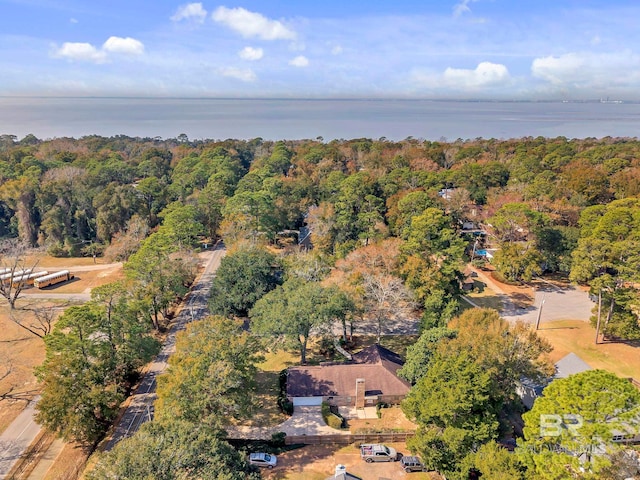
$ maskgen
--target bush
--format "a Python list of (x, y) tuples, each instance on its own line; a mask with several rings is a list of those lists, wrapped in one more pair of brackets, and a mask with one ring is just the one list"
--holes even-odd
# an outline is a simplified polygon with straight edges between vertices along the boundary
[(290, 416), (293, 415), (294, 407), (293, 403), (290, 400), (285, 397), (279, 397), (277, 403), (281, 411), (286, 414)]
[(286, 388), (288, 372), (286, 368), (279, 373), (279, 391), (277, 400), (277, 404), (281, 411), (286, 414), (290, 416), (293, 414), (294, 409), (293, 404), (287, 397), (286, 392)]
[(321, 340), (319, 347), (319, 353), (326, 358), (330, 358), (334, 357), (336, 353), (336, 349), (335, 347), (333, 338), (324, 336)]
[(321, 410), (323, 418), (326, 424), (331, 427), (337, 429), (343, 429), (347, 427), (346, 419), (336, 412), (336, 413), (333, 412), (332, 406), (323, 401), (322, 405)]
[(380, 411), (384, 408), (389, 408), (390, 405), (386, 403), (382, 402), (378, 402), (376, 405), (376, 414), (378, 418), (381, 418), (382, 416), (382, 411)]
[(272, 434), (271, 438), (271, 442), (273, 446), (277, 447), (281, 447), (285, 446), (285, 442), (286, 434), (285, 432), (277, 432)]

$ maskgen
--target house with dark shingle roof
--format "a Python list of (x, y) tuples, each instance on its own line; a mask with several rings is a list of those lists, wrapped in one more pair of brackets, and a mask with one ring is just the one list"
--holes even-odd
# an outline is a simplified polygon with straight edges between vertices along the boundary
[(289, 367), (287, 379), (287, 396), (295, 406), (310, 405), (319, 405), (324, 401), (335, 406), (354, 406), (358, 408), (375, 405), (380, 402), (397, 404), (404, 398), (411, 388), (410, 384), (396, 375), (397, 370), (405, 363), (398, 354), (378, 345), (372, 345), (355, 354), (350, 362), (326, 364), (315, 366)]

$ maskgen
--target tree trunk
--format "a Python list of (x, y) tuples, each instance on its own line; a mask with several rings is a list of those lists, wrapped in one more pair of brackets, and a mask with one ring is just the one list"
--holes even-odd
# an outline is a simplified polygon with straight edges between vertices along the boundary
[(602, 291), (600, 288), (598, 296), (598, 303), (597, 322), (596, 329), (595, 342), (596, 346), (598, 343), (599, 335), (600, 331), (601, 319), (602, 295)]
[(304, 340), (299, 340), (300, 346), (301, 360), (301, 364), (306, 364), (306, 355), (307, 343), (307, 339), (305, 336)]

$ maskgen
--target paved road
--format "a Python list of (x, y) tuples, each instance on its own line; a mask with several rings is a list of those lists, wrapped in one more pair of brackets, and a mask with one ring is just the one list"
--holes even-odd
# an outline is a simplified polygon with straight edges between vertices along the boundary
[(129, 407), (125, 411), (112, 436), (106, 445), (105, 450), (111, 450), (119, 441), (132, 435), (145, 422), (153, 419), (153, 405), (156, 398), (156, 377), (164, 372), (167, 367), (168, 358), (175, 350), (176, 333), (184, 329), (187, 323), (195, 319), (205, 317), (208, 313), (208, 299), (213, 278), (222, 258), (226, 251), (221, 244), (212, 250), (203, 254), (203, 259), (207, 261), (205, 269), (199, 280), (193, 286), (187, 302), (176, 319), (168, 334), (164, 345), (157, 357), (149, 366), (138, 388), (131, 398)]
[(4, 479), (24, 451), (33, 441), (42, 428), (34, 421), (35, 406), (39, 397), (37, 397), (29, 403), (25, 409), (19, 415), (0, 436), (0, 479)]
[[(168, 356), (175, 347), (175, 334), (178, 330), (183, 329), (185, 324), (192, 319), (204, 316), (208, 313), (207, 301), (213, 275), (225, 253), (225, 248), (221, 244), (218, 248), (202, 253), (201, 258), (206, 264), (204, 271), (197, 283), (193, 286), (186, 306), (178, 317), (168, 337), (167, 342), (160, 353), (152, 364), (148, 374), (144, 378), (135, 394), (130, 406), (122, 420), (109, 444), (108, 448), (112, 448), (121, 438), (131, 435), (141, 424), (152, 416), (153, 401), (155, 397), (155, 376), (166, 368)], [(34, 420), (35, 406), (39, 397), (31, 402), (0, 436), (0, 480), (4, 479), (15, 463), (40, 432), (41, 428)], [(45, 294), (49, 298), (71, 298), (85, 301), (90, 299), (90, 295), (76, 294)], [(94, 266), (88, 266), (87, 270), (104, 268), (105, 264)], [(109, 264), (106, 268), (110, 268), (118, 264)], [(43, 298), (41, 293), (38, 297)]]
[(535, 326), (539, 314), (541, 324), (551, 321), (564, 320), (575, 320), (590, 321), (591, 311), (595, 304), (589, 300), (587, 293), (573, 286), (560, 288), (547, 283), (543, 288), (536, 288), (535, 297), (533, 305), (526, 308), (517, 308), (510, 302), (502, 312), (503, 318), (512, 321), (520, 320)]

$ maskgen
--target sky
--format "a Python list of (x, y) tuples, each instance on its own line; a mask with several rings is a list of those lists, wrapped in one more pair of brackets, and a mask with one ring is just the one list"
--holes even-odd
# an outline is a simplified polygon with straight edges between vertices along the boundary
[(604, 98), (640, 101), (640, 3), (636, 0), (281, 0), (255, 0), (221, 3), (215, 1), (185, 2), (162, 0), (0, 0), (0, 96), (154, 96), (165, 97), (402, 98), (529, 100), (587, 100)]

